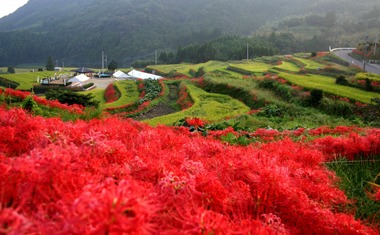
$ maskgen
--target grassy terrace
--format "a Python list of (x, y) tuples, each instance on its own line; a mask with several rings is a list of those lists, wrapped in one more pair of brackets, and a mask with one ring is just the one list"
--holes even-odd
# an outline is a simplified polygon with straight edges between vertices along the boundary
[(362, 90), (346, 86), (339, 85), (335, 84), (335, 79), (333, 78), (320, 75), (297, 75), (285, 73), (279, 73), (279, 76), (296, 85), (310, 89), (316, 88), (324, 91), (325, 92), (330, 94), (344, 97), (364, 103), (370, 103), (371, 99), (380, 97), (380, 93), (369, 92)]
[(234, 73), (226, 70), (228, 64), (227, 62), (215, 61), (209, 61), (205, 63), (195, 64), (189, 64), (185, 63), (177, 64), (159, 65), (153, 66), (148, 66), (149, 68), (157, 70), (166, 73), (170, 73), (171, 71), (175, 71), (177, 72), (191, 77), (189, 70), (192, 69), (196, 71), (200, 68), (203, 67), (207, 73), (208, 72), (209, 72), (217, 70), (221, 71), (226, 72), (232, 75), (232, 74), (236, 75)]
[(325, 65), (316, 62), (312, 60), (303, 58), (295, 57), (293, 58), (305, 64), (307, 69), (314, 69), (323, 68), (324, 66)]
[(298, 67), (294, 64), (286, 61), (282, 61), (282, 64), (280, 65), (275, 66), (275, 67), (286, 70), (293, 72), (299, 72), (300, 68)]
[(114, 83), (114, 84), (120, 92), (121, 96), (117, 101), (110, 103), (104, 105), (104, 108), (108, 108), (121, 106), (127, 104), (132, 103), (138, 100), (139, 98), (139, 94), (136, 82), (134, 81), (130, 81), (127, 80), (123, 81), (119, 81)]
[(197, 87), (190, 83), (186, 83), (189, 94), (192, 98), (194, 102), (193, 106), (185, 110), (175, 113), (163, 116), (158, 117), (144, 121), (149, 124), (155, 126), (159, 124), (167, 125), (171, 125), (177, 121), (182, 119), (186, 117), (198, 117), (204, 120), (213, 122), (222, 120), (226, 118), (247, 113), (250, 109), (246, 105), (239, 101), (228, 96), (213, 93), (209, 93)]
[(273, 67), (272, 65), (261, 62), (249, 61), (243, 61), (240, 63), (231, 63), (230, 66), (243, 69), (254, 73), (261, 73), (266, 71)]
[(367, 78), (373, 81), (375, 81), (380, 82), (380, 76), (379, 74), (365, 73), (357, 73), (355, 77), (358, 80), (365, 80)]

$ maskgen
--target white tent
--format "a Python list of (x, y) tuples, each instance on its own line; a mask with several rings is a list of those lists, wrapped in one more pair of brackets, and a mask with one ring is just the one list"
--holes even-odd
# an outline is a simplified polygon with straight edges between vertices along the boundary
[(118, 78), (130, 78), (132, 77), (119, 70), (117, 70), (113, 75), (113, 77)]
[(133, 78), (147, 79), (151, 78), (152, 79), (160, 79), (163, 77), (156, 75), (147, 73), (136, 70), (133, 69), (133, 70), (128, 73), (128, 75), (132, 77)]
[(68, 80), (68, 82), (73, 82), (71, 83), (77, 82), (82, 83), (88, 80), (89, 80), (89, 76), (88, 78), (87, 76), (83, 74), (80, 74)]

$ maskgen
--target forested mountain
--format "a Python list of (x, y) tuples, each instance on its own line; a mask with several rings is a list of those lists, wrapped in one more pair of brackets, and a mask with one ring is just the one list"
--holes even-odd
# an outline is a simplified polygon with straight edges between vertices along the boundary
[(304, 16), (310, 14), (326, 14), (331, 11), (338, 12), (337, 17), (352, 16), (353, 22), (359, 22), (358, 17), (369, 14), (373, 7), (380, 4), (375, 0), (368, 0), (365, 5), (353, 0), (317, 0), (312, 3), (308, 0), (238, 0), (234, 1), (226, 0), (115, 0), (111, 1), (101, 0), (30, 0), (27, 4), (14, 13), (0, 19), (0, 65), (16, 65), (22, 63), (44, 63), (49, 55), (60, 63), (64, 61), (66, 65), (85, 66), (99, 66), (101, 51), (105, 51), (109, 60), (114, 59), (122, 66), (127, 66), (136, 59), (153, 58), (154, 50), (176, 50), (180, 46), (187, 46), (193, 43), (203, 43), (220, 37), (224, 35), (236, 35), (247, 36), (259, 30), (267, 30), (266, 25), (270, 26), (270, 30), (278, 30), (273, 26), (292, 16)]

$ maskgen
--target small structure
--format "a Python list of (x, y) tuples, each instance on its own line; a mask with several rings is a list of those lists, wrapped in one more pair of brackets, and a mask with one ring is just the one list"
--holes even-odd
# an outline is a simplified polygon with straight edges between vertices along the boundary
[(71, 70), (71, 72), (75, 72), (80, 74), (93, 73), (94, 73), (94, 71), (90, 69), (83, 67), (82, 68), (78, 68), (74, 70)]
[(127, 74), (119, 70), (117, 70), (114, 74), (113, 72), (113, 77), (120, 79), (127, 79), (132, 77)]
[(73, 83), (77, 82), (82, 84), (84, 82), (90, 79), (90, 78), (83, 74), (80, 74), (68, 80), (68, 82), (72, 82)]
[(163, 78), (163, 77), (156, 75), (148, 73), (143, 72), (136, 70), (133, 69), (127, 74), (132, 77), (130, 78), (136, 79), (140, 78), (141, 79), (153, 79), (155, 80)]
[(90, 77), (94, 77), (93, 76), (94, 71), (90, 69), (83, 67), (82, 68), (78, 68), (74, 70), (72, 70), (70, 71), (75, 73), (75, 75), (80, 74), (84, 74)]

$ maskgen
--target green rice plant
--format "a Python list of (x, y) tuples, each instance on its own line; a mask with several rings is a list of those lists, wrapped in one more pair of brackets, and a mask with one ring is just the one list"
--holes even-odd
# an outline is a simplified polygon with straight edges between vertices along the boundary
[(242, 69), (248, 71), (252, 73), (262, 73), (267, 71), (273, 67), (272, 65), (260, 62), (250, 61), (244, 61), (240, 63), (231, 63), (229, 66), (236, 68)]
[(175, 71), (178, 73), (191, 77), (191, 74), (188, 72), (191, 70), (198, 71), (199, 68), (204, 67), (206, 73), (207, 72), (211, 72), (217, 70), (224, 70), (228, 65), (228, 63), (226, 62), (212, 60), (205, 63), (195, 64), (182, 63), (180, 64), (159, 65), (154, 65), (146, 67), (152, 70), (157, 70), (162, 72), (163, 73), (169, 74), (170, 72)]
[(355, 75), (355, 79), (358, 80), (365, 80), (367, 78), (373, 81), (375, 81), (380, 82), (380, 75), (378, 74), (369, 73), (365, 73), (361, 72), (363, 73), (358, 73)]
[(245, 104), (228, 96), (219, 94), (209, 93), (201, 89), (190, 83), (186, 83), (189, 94), (194, 102), (193, 106), (183, 111), (163, 116), (158, 117), (144, 121), (149, 124), (155, 126), (159, 124), (168, 125), (172, 125), (176, 122), (187, 117), (196, 117), (200, 118), (209, 122), (213, 122), (222, 120), (228, 117), (232, 117), (246, 113), (250, 110)]
[(333, 78), (320, 75), (299, 75), (284, 73), (279, 73), (278, 76), (283, 78), (295, 85), (303, 87), (308, 89), (312, 89), (316, 88), (322, 90), (326, 93), (339, 96), (341, 97), (345, 97), (352, 100), (357, 101), (364, 103), (370, 103), (371, 99), (380, 97), (380, 93), (370, 92), (364, 91), (356, 88), (339, 85), (335, 83), (335, 79)]
[(323, 66), (325, 65), (316, 62), (312, 60), (298, 57), (294, 59), (301, 61), (299, 62), (301, 62), (307, 66), (304, 68), (311, 69), (315, 69), (313, 70), (317, 69), (325, 67)]
[(297, 72), (301, 69), (298, 67), (293, 63), (292, 63), (285, 61), (281, 61), (283, 62), (279, 65), (275, 66), (275, 68), (278, 68), (286, 70), (293, 72)]

